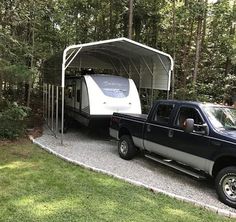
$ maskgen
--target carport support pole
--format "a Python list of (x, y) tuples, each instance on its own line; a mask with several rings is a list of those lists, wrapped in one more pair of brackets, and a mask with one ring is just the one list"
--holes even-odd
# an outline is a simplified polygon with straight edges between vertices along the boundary
[(51, 91), (52, 89), (52, 93), (51, 100), (52, 98), (51, 105), (52, 103), (51, 116), (51, 128), (53, 132), (54, 130), (54, 85), (52, 85)]
[[(79, 48), (76, 53), (72, 52), (72, 54), (71, 53), (67, 59), (66, 57), (68, 50), (72, 49), (71, 47), (67, 47), (63, 52), (62, 70), (62, 79), (61, 83), (62, 93), (62, 101), (61, 106), (62, 104), (61, 110), (62, 108), (61, 117), (61, 145), (63, 145), (63, 141), (64, 125), (64, 103), (65, 81), (65, 71), (66, 69), (71, 63), (78, 54), (81, 51), (82, 47)], [(71, 55), (73, 54), (73, 57), (71, 58), (70, 59)], [(66, 63), (67, 61), (67, 65)]]
[(135, 64), (133, 60), (130, 58), (131, 63), (135, 69), (139, 76), (139, 92), (140, 94), (140, 89), (141, 87), (140, 88), (141, 82), (141, 74), (140, 69), (139, 71)]
[(50, 128), (50, 104), (51, 92), (50, 94), (51, 89), (51, 85), (49, 83), (48, 88), (48, 116), (47, 123)]
[(59, 96), (58, 86), (56, 86), (56, 137), (58, 133), (58, 94)]
[(47, 90), (47, 84), (45, 84), (45, 119), (47, 122), (47, 108), (48, 110), (47, 103), (47, 99), (48, 95)]
[(62, 70), (62, 78), (61, 82), (62, 94), (61, 109), (61, 145), (63, 145), (63, 141), (64, 125), (64, 93), (65, 89), (64, 91), (65, 83), (65, 72), (66, 66), (65, 68), (66, 61), (66, 57), (68, 48), (66, 48), (63, 52)]
[(45, 118), (45, 113), (44, 115), (45, 109), (44, 105), (45, 105), (44, 92), (44, 82), (43, 84), (42, 90), (43, 92), (43, 118)]
[(129, 72), (126, 68), (124, 64), (120, 58), (119, 61), (122, 66), (124, 70), (128, 76), (129, 78)]
[(61, 145), (63, 145), (63, 140), (64, 126), (64, 87), (62, 87), (62, 105), (61, 120)]
[(159, 54), (158, 55), (159, 59), (168, 76), (167, 79), (167, 99), (169, 99), (169, 89), (168, 91), (169, 87), (170, 79), (171, 75), (171, 71), (168, 71), (166, 67)]
[[(169, 90), (167, 88), (167, 101), (169, 98)], [(169, 86), (169, 82), (168, 80), (168, 84)]]

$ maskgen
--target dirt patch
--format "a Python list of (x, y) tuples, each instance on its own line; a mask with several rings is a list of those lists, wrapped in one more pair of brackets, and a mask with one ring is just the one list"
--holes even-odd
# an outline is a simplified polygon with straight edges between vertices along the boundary
[(27, 135), (30, 137), (37, 138), (41, 136), (42, 136), (43, 131), (43, 127), (41, 126), (37, 126), (39, 127), (35, 127), (31, 129), (27, 129)]
[(42, 136), (43, 130), (44, 119), (43, 118), (42, 108), (37, 107), (33, 107), (32, 110), (31, 114), (27, 120), (27, 136), (30, 137), (37, 138), (41, 136)]
[(27, 151), (19, 149), (18, 150), (14, 150), (10, 153), (13, 155), (21, 158), (26, 159), (30, 157), (31, 157), (31, 152), (29, 151)]
[(6, 140), (0, 140), (0, 147), (3, 146), (14, 145), (12, 146), (17, 145), (19, 145), (29, 143), (29, 140), (27, 136), (25, 136), (18, 139), (14, 140), (10, 140), (4, 139)]

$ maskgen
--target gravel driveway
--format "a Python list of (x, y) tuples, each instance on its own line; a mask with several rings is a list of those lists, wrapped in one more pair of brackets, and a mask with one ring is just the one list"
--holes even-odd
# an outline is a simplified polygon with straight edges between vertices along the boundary
[(222, 215), (236, 218), (236, 209), (231, 208), (218, 201), (214, 188), (214, 185), (212, 181), (199, 181), (189, 176), (147, 159), (141, 155), (130, 161), (123, 160), (118, 156), (117, 149), (117, 142), (111, 139), (107, 134), (105, 137), (103, 132), (92, 132), (85, 128), (81, 127), (78, 129), (70, 130), (64, 137), (64, 146), (60, 146), (60, 140), (55, 138), (51, 132), (47, 129), (44, 130), (43, 136), (34, 140), (34, 142), (61, 157), (86, 167), (112, 175), (138, 185), (144, 186), (154, 190), (154, 191), (161, 192), (185, 201), (192, 202), (197, 205), (210, 209)]

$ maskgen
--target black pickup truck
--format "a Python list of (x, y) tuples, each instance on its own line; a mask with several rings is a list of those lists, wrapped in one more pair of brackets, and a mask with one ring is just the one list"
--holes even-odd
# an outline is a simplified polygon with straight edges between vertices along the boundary
[(167, 100), (162, 100), (155, 103), (148, 115), (126, 114), (114, 113), (111, 119), (110, 128), (110, 135), (119, 140), (118, 147), (118, 151), (121, 158), (128, 160), (133, 158), (139, 150), (143, 151), (144, 155), (149, 158), (198, 178), (205, 178), (209, 176), (215, 179), (216, 190), (220, 200), (230, 206), (236, 208), (236, 108), (204, 103)]

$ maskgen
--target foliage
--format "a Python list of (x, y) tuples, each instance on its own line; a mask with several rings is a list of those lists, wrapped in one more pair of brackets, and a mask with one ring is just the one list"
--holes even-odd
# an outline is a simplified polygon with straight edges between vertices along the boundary
[(30, 110), (26, 107), (22, 106), (20, 106), (16, 103), (10, 103), (6, 101), (2, 101), (0, 105), (0, 123), (1, 121), (0, 128), (0, 138), (3, 139), (15, 139), (23, 135), (25, 128), (25, 119), (28, 115)]
[[(175, 97), (185, 99), (189, 98), (202, 100), (219, 101), (223, 102), (224, 98), (231, 96), (227, 90), (227, 78), (231, 75), (235, 76), (236, 70), (236, 38), (235, 29), (236, 15), (236, 0), (219, 0), (215, 3), (210, 3), (206, 0), (186, 0), (182, 1), (156, 0), (134, 0), (133, 39), (171, 54), (175, 59)], [(39, 0), (30, 0), (24, 1), (17, 0), (13, 1), (1, 1), (0, 7), (0, 84), (5, 92), (13, 88), (24, 89), (25, 98), (30, 82), (34, 87), (36, 79), (40, 79), (42, 62), (51, 55), (62, 50), (69, 45), (119, 37), (128, 35), (127, 29), (128, 19), (128, 0), (117, 1), (113, 0), (105, 0), (101, 1), (95, 0), (51, 0), (47, 1)], [(192, 82), (196, 74), (196, 83)], [(0, 88), (0, 99), (2, 93)]]
[(4, 79), (9, 82), (13, 85), (16, 81), (21, 82), (25, 80), (29, 80), (33, 74), (34, 72), (34, 71), (29, 69), (29, 68), (24, 65), (20, 64), (12, 64), (14, 65), (9, 65), (5, 66), (2, 70), (3, 76)]
[(174, 222), (178, 221), (195, 222), (203, 221), (210, 222), (233, 222), (234, 219), (225, 218), (207, 210), (199, 208), (191, 204), (168, 197), (162, 194), (158, 194), (154, 193), (149, 190), (135, 186), (112, 177), (97, 173), (91, 171), (68, 163), (54, 156), (49, 154), (31, 143), (22, 141), (21, 144), (9, 144), (4, 146), (0, 146), (1, 153), (0, 158), (0, 221), (35, 221), (42, 222), (78, 221), (163, 221)]
[(231, 75), (229, 74), (226, 78), (226, 83), (224, 88), (224, 92), (225, 98), (224, 98), (227, 103), (230, 104), (233, 102), (232, 99), (232, 95), (235, 96), (236, 94), (236, 77), (235, 75)]

